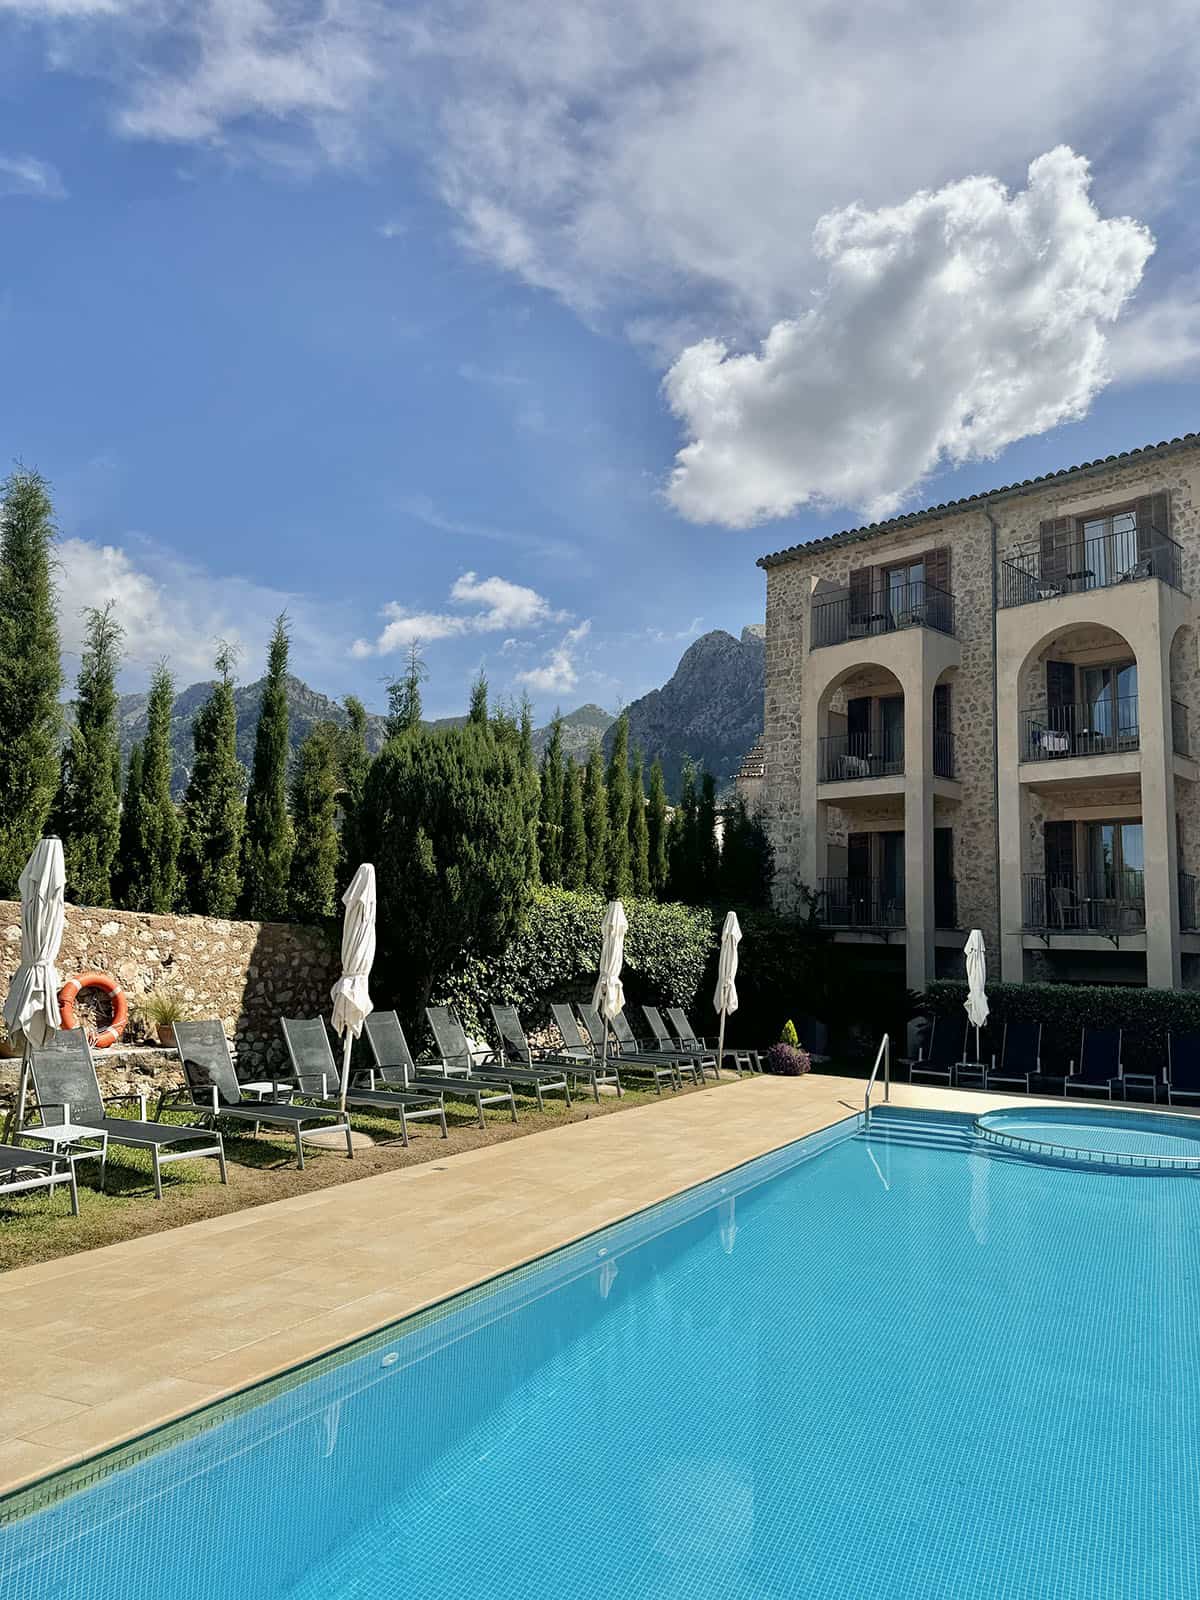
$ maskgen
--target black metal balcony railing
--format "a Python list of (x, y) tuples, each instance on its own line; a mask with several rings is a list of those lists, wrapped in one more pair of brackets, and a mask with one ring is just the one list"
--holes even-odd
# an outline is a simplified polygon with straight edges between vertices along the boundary
[(1040, 547), (1018, 552), (1001, 561), (998, 606), (1009, 607), (1154, 577), (1177, 589), (1181, 587), (1181, 546), (1160, 530), (1144, 527), (1077, 541), (1065, 551), (1056, 551), (1052, 563), (1047, 562)]
[(1198, 880), (1195, 875), (1180, 871), (1179, 876), (1179, 918), (1181, 931), (1197, 931), (1200, 927), (1200, 904), (1197, 896)]
[(954, 737), (949, 731), (935, 729), (932, 736), (933, 742), (932, 756), (933, 760), (933, 771), (935, 776), (952, 779), (956, 776), (955, 760)]
[(934, 888), (934, 901), (935, 927), (939, 929), (953, 929), (958, 927), (957, 908), (957, 884), (954, 878), (935, 877)]
[(1025, 875), (1023, 882), (1023, 925), (1027, 929), (1043, 932), (1096, 932), (1108, 935), (1144, 931), (1146, 924), (1144, 878), (1140, 868), (1108, 869), (1100, 873)]
[(1043, 761), (1075, 756), (1090, 756), (1134, 750), (1139, 748), (1139, 715), (1137, 694), (1106, 699), (1090, 704), (1072, 704), (1021, 712), (1021, 760)]
[(854, 639), (863, 639), (914, 626), (925, 627), (950, 635), (954, 633), (954, 600), (951, 594), (922, 580), (859, 594), (847, 589), (815, 596), (812, 605), (811, 649), (838, 644)]
[(1173, 747), (1175, 753), (1185, 756), (1190, 755), (1188, 714), (1186, 705), (1179, 701), (1172, 699), (1171, 706)]
[(856, 734), (825, 735), (819, 742), (819, 782), (836, 782), (877, 778), (903, 773), (904, 768), (904, 742), (901, 734)]
[(905, 919), (903, 893), (876, 878), (860, 877), (834, 877), (821, 879), (821, 915), (826, 925), (835, 928), (903, 928)]

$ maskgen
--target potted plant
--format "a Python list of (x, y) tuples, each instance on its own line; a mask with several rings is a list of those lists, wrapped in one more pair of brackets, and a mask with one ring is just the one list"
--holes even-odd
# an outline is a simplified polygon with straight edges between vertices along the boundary
[(780, 1041), (769, 1048), (763, 1059), (763, 1071), (774, 1075), (797, 1076), (807, 1073), (812, 1068), (809, 1053), (799, 1046), (798, 1034), (792, 1021), (788, 1020), (782, 1031)]
[(167, 1048), (175, 1044), (174, 1023), (187, 1018), (187, 1009), (179, 995), (171, 989), (152, 990), (141, 1001), (138, 1007), (139, 1014), (154, 1031), (159, 1043)]

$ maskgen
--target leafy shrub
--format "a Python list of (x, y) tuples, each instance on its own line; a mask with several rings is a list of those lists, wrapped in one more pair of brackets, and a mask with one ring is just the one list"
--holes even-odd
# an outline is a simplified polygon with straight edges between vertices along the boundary
[[(1050, 1075), (1065, 1074), (1072, 1059), (1078, 1060), (1082, 1027), (1120, 1026), (1123, 1030), (1122, 1058), (1127, 1071), (1159, 1071), (1165, 1063), (1168, 1033), (1200, 1032), (1200, 992), (1120, 986), (1029, 984), (988, 984), (990, 1018), (983, 1048), (998, 1053), (1005, 1021), (1031, 1021), (1043, 1024), (1041, 1052), (1043, 1068)], [(961, 1018), (967, 990), (964, 982), (945, 980), (930, 984), (922, 1008), (931, 1015)]]
[[(435, 1002), (457, 1006), (466, 1023), (477, 1030), (484, 1026), (489, 1001), (514, 1004), (528, 1027), (546, 1021), (549, 1003), (588, 996), (597, 974), (605, 900), (597, 893), (537, 887), (520, 928), (499, 954), (489, 959), (471, 959), (439, 978), (434, 987)], [(678, 904), (632, 899), (624, 902), (628, 920), (623, 978), (628, 1006), (646, 1001), (688, 1007), (694, 1003), (714, 939), (712, 913)]]
[(770, 1047), (763, 1058), (762, 1063), (763, 1071), (769, 1074), (787, 1076), (801, 1076), (811, 1069), (811, 1059), (808, 1052), (784, 1042), (780, 1042)]
[(780, 1037), (780, 1043), (797, 1049), (799, 1043), (799, 1037), (793, 1021), (789, 1018), (784, 1025)]

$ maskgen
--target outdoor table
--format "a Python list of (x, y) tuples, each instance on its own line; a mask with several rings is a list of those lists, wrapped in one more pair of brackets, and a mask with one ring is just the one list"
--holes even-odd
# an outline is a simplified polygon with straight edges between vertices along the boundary
[[(52, 1154), (64, 1154), (75, 1167), (80, 1161), (95, 1157), (100, 1159), (100, 1185), (103, 1189), (107, 1160), (108, 1134), (105, 1130), (71, 1122), (69, 1106), (64, 1106), (64, 1122), (57, 1124), (46, 1124), (33, 1128), (22, 1128), (17, 1135), (17, 1139), (49, 1145)], [(99, 1144), (83, 1142), (99, 1140)]]

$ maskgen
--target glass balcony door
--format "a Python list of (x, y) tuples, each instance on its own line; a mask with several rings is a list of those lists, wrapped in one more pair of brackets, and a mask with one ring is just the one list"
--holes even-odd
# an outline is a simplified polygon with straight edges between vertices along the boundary
[(1083, 668), (1080, 673), (1082, 696), (1081, 725), (1077, 731), (1077, 747), (1084, 753), (1136, 748), (1138, 743), (1138, 684), (1136, 663)]
[(1120, 928), (1122, 922), (1133, 926), (1144, 920), (1144, 861), (1143, 826), (1141, 822), (1112, 821), (1086, 824), (1086, 847), (1089, 872), (1089, 901), (1092, 926)]

